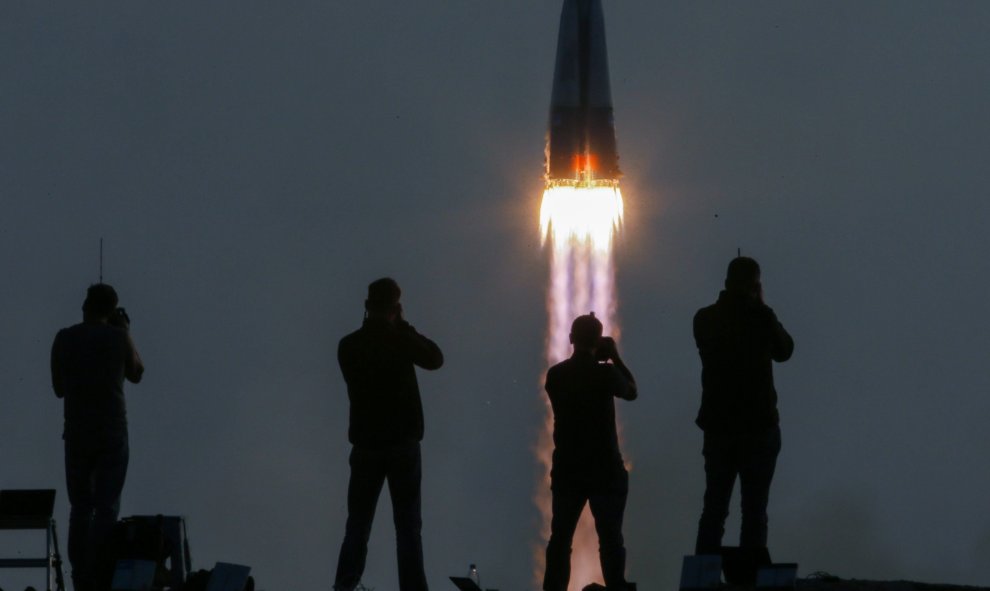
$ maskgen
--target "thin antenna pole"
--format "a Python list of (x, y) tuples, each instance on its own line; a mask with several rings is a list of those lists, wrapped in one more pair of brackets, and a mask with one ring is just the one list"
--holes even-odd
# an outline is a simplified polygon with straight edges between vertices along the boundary
[(741, 248), (737, 247), (737, 257), (741, 257)]
[(99, 283), (103, 284), (103, 237), (101, 237), (100, 240), (99, 263)]

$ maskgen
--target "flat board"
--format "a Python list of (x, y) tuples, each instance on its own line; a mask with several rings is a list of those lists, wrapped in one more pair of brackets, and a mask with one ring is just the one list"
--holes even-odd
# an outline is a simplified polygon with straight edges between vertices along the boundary
[(212, 571), (206, 591), (242, 591), (245, 589), (251, 568), (247, 566), (227, 563), (217, 562)]

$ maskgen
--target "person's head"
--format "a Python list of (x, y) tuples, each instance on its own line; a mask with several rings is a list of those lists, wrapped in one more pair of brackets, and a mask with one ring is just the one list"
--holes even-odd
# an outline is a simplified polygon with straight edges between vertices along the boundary
[(90, 285), (87, 291), (87, 295), (82, 307), (84, 316), (84, 320), (97, 321), (107, 319), (114, 311), (117, 307), (118, 303), (118, 296), (114, 288), (107, 284), (100, 283)]
[(758, 299), (761, 291), (760, 270), (759, 264), (752, 258), (740, 256), (733, 259), (729, 264), (725, 281), (725, 290), (737, 295)]
[(587, 315), (583, 315), (576, 318), (572, 323), (570, 335), (570, 341), (576, 351), (586, 351), (593, 352), (597, 346), (603, 334), (603, 324), (596, 318), (593, 312)]
[(368, 287), (368, 296), (365, 302), (365, 308), (369, 317), (382, 318), (392, 321), (401, 313), (401, 307), (399, 303), (401, 295), (401, 289), (395, 280), (385, 277), (372, 282)]

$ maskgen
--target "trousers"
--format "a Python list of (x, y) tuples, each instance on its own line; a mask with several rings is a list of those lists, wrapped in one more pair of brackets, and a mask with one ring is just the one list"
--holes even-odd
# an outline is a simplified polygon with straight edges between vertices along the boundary
[(421, 459), (419, 442), (412, 442), (382, 449), (368, 449), (354, 445), (350, 455), (351, 474), (348, 490), (348, 515), (344, 537), (339, 556), (334, 586), (336, 591), (351, 591), (358, 585), (364, 572), (369, 538), (378, 501), (383, 485), (387, 481), (391, 498), (396, 539), (400, 591), (428, 591), (423, 563), (421, 503)]
[(65, 468), (70, 511), (68, 538), (68, 555), (71, 566), (74, 588), (83, 591), (109, 582), (112, 569), (112, 557), (108, 556), (108, 542), (119, 513), (121, 495), (126, 475), (129, 458), (129, 448), (126, 435), (101, 439), (89, 439), (75, 438), (65, 440)]
[(628, 490), (628, 474), (623, 470), (609, 477), (610, 482), (591, 487), (559, 486), (555, 483), (552, 489), (552, 509), (551, 532), (546, 551), (546, 567), (543, 584), (543, 591), (567, 591), (571, 567), (571, 549), (573, 537), (585, 504), (589, 504), (599, 541), (599, 557), (606, 586), (610, 590), (624, 590), (627, 586), (625, 575), (626, 552), (622, 532), (622, 525)]
[(736, 478), (740, 481), (742, 519), (741, 520), (740, 547), (755, 550), (767, 547), (768, 518), (767, 513), (770, 487), (781, 445), (780, 427), (774, 427), (757, 433), (731, 434), (705, 432), (703, 452), (705, 462), (706, 487), (702, 514), (700, 518), (696, 542), (696, 554), (718, 554), (724, 534), (724, 524), (729, 512), (729, 506)]

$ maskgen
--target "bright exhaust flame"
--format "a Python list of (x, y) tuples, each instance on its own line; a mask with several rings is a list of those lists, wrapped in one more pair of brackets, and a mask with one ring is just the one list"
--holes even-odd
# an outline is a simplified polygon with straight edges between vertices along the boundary
[[(603, 324), (605, 333), (618, 339), (618, 328), (615, 321), (616, 300), (612, 251), (614, 233), (620, 228), (623, 216), (623, 203), (617, 182), (609, 180), (587, 181), (550, 181), (544, 192), (540, 215), (540, 222), (544, 246), (549, 241), (552, 248), (550, 287), (548, 294), (549, 321), (546, 348), (548, 367), (570, 357), (569, 331), (574, 317), (593, 311)], [(569, 591), (578, 591), (591, 582), (603, 583), (598, 550), (598, 539), (589, 510), (586, 505), (573, 539)], [(537, 586), (541, 586), (544, 572), (546, 542), (549, 538), (551, 515), (550, 473), (553, 447), (552, 434), (553, 423), (552, 410), (547, 397), (543, 394), (546, 407), (545, 429), (541, 432), (537, 445), (537, 456), (544, 468), (544, 474), (538, 486), (535, 501), (542, 514), (542, 546), (536, 549), (535, 574)]]
[(580, 244), (587, 242), (597, 251), (611, 251), (613, 234), (621, 224), (623, 213), (622, 199), (617, 183), (611, 181), (573, 182), (564, 183), (557, 181), (548, 186), (544, 192), (540, 215), (541, 232), (544, 242), (551, 237), (556, 249), (568, 243)]

